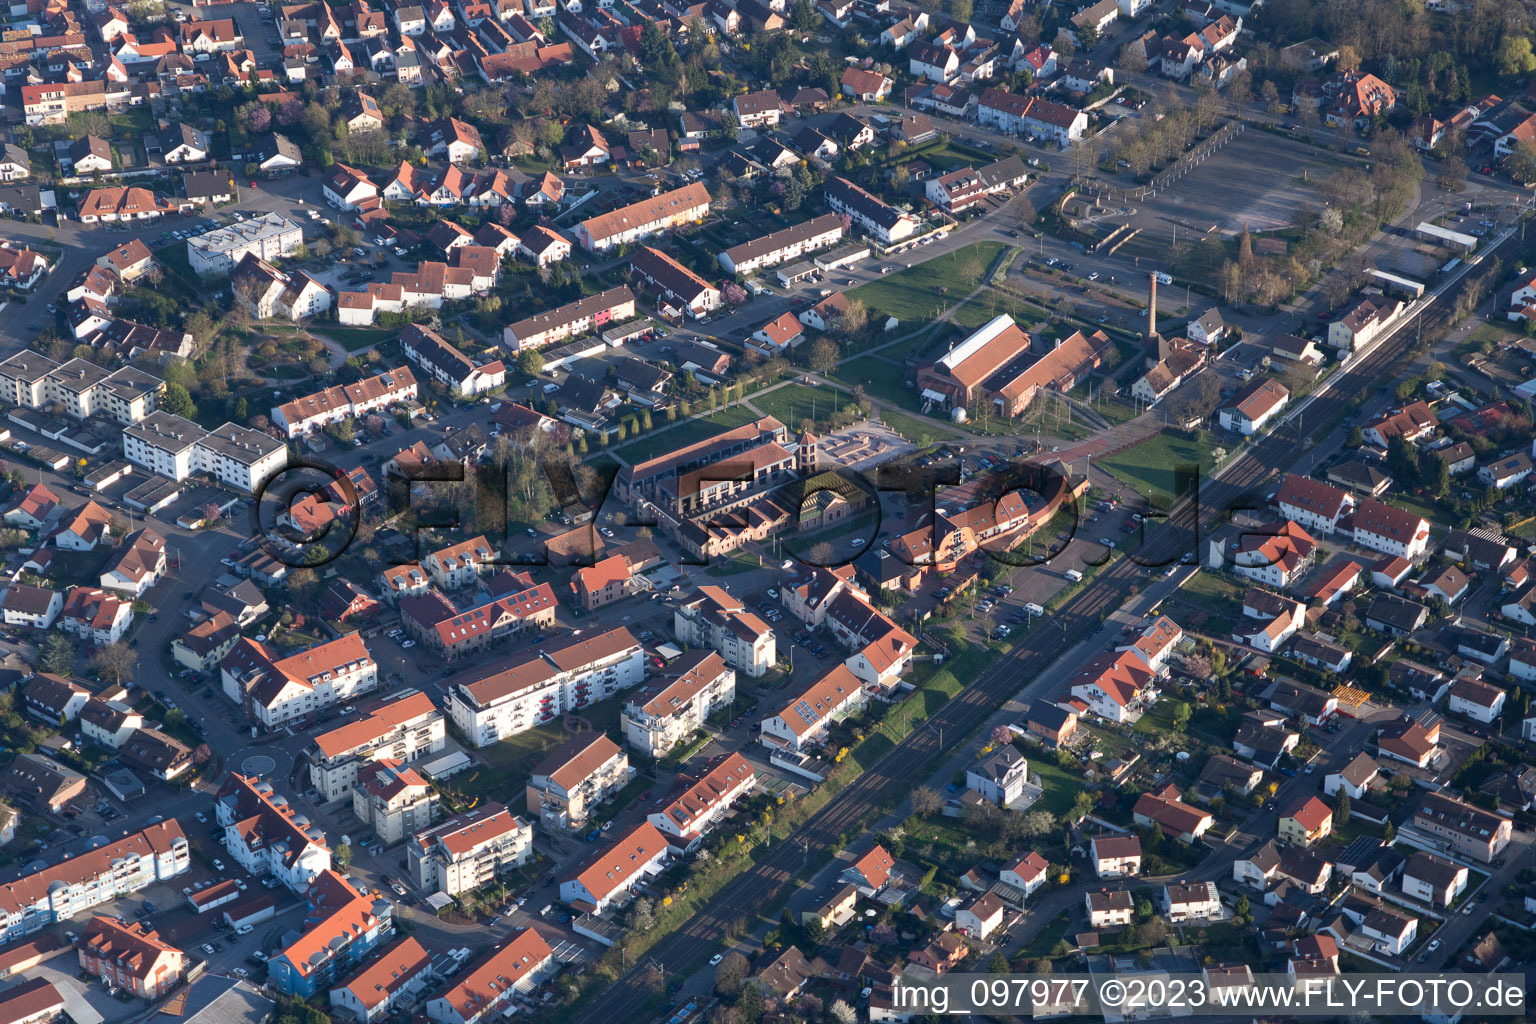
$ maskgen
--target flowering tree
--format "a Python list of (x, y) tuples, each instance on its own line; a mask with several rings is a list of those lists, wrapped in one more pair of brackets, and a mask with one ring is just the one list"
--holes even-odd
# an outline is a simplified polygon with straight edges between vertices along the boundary
[(725, 302), (732, 306), (739, 306), (747, 300), (747, 293), (742, 286), (734, 282), (727, 282), (722, 289), (722, 294)]

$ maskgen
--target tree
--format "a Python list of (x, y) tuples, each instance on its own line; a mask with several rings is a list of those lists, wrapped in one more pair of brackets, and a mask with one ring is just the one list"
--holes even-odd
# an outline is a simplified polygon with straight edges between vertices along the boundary
[(723, 115), (721, 121), (721, 134), (728, 141), (736, 141), (739, 137), (741, 125), (739, 120), (733, 111), (728, 110)]
[(735, 951), (727, 953), (715, 969), (715, 990), (721, 994), (729, 997), (743, 991), (742, 984), (746, 976), (749, 966), (745, 956)]
[(1533, 51), (1531, 40), (1526, 34), (1515, 32), (1509, 32), (1504, 34), (1496, 52), (1495, 62), (1498, 73), (1501, 77), (1513, 79), (1536, 71), (1536, 55)]
[(942, 807), (942, 799), (937, 791), (926, 785), (915, 787), (911, 795), (912, 810), (915, 815), (926, 816), (937, 813)]
[(1277, 112), (1279, 105), (1279, 95), (1278, 88), (1272, 80), (1265, 80), (1260, 87), (1260, 95), (1264, 102), (1267, 110), (1271, 113)]
[(131, 676), (138, 654), (130, 647), (118, 641), (100, 649), (92, 660), (93, 669), (100, 678), (111, 678), (115, 684), (121, 685), (125, 677)]
[(332, 851), (333, 861), (338, 868), (343, 872), (347, 870), (350, 864), (352, 855), (352, 850), (350, 844), (344, 842), (337, 845), (337, 847)]
[(76, 656), (76, 650), (67, 636), (61, 632), (50, 632), (42, 643), (37, 668), (41, 671), (65, 677), (73, 675)]
[(950, 7), (951, 17), (957, 22), (963, 24), (970, 22), (974, 12), (972, 0), (950, 0)]
[(517, 360), (517, 366), (521, 372), (530, 377), (535, 377), (542, 373), (545, 363), (544, 357), (537, 349), (529, 348), (518, 353)]
[(837, 362), (839, 354), (837, 347), (831, 340), (823, 336), (818, 338), (812, 345), (809, 354), (808, 360), (810, 368), (818, 373), (830, 370)]
[(168, 413), (188, 419), (196, 419), (198, 410), (189, 393), (183, 385), (173, 382), (167, 382), (159, 403), (159, 407)]
[(858, 1017), (857, 1013), (845, 1000), (837, 999), (829, 1006), (828, 1013), (836, 1024), (856, 1024)]
[(1020, 833), (1025, 838), (1034, 838), (1048, 834), (1055, 829), (1055, 818), (1049, 812), (1042, 810), (1040, 811), (1031, 811), (1022, 816), (1020, 823)]
[(735, 282), (727, 282), (722, 288), (722, 298), (728, 305), (739, 306), (747, 301), (747, 294), (745, 289)]
[(1174, 728), (1181, 732), (1187, 727), (1191, 714), (1190, 706), (1184, 702), (1175, 702), (1172, 707), (1171, 719)]
[(1335, 809), (1334, 822), (1335, 827), (1342, 826), (1349, 821), (1351, 813), (1351, 805), (1350, 798), (1347, 792), (1341, 788)]
[(1346, 44), (1339, 47), (1335, 61), (1336, 68), (1341, 71), (1359, 71), (1361, 60), (1359, 52), (1355, 47)]

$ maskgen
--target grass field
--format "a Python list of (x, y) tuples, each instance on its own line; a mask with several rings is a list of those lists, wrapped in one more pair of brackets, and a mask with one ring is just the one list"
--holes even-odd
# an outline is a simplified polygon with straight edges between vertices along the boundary
[(312, 333), (328, 338), (340, 344), (350, 352), (364, 350), (393, 338), (399, 333), (395, 329), (381, 328), (327, 327), (323, 329), (314, 330)]
[(1201, 431), (1194, 442), (1166, 434), (1160, 435), (1109, 458), (1099, 460), (1098, 465), (1130, 485), (1148, 498), (1171, 502), (1175, 496), (1175, 475), (1177, 467), (1197, 465), (1202, 476), (1208, 475), (1214, 467), (1213, 449), (1218, 446), (1212, 435)]
[(923, 447), (930, 443), (954, 439), (959, 435), (937, 421), (927, 417), (915, 416), (885, 408), (876, 409), (876, 416), (887, 426), (907, 439)]
[(915, 411), (920, 407), (916, 394), (905, 383), (905, 369), (902, 365), (876, 355), (865, 355), (844, 362), (835, 372), (836, 379), (846, 385), (861, 385), (869, 396)]
[(765, 414), (774, 416), (793, 431), (806, 419), (821, 421), (853, 401), (851, 391), (799, 384), (788, 384), (774, 390), (754, 395), (749, 400)]
[[(980, 242), (897, 272), (848, 292), (848, 298), (860, 301), (873, 313), (893, 315), (903, 322), (930, 320), (962, 298), (984, 280), (992, 265), (1005, 246), (998, 242)], [(967, 274), (974, 270), (974, 277)]]
[(695, 417), (678, 423), (665, 430), (658, 429), (615, 450), (631, 463), (643, 461), (710, 437), (729, 429), (752, 421), (757, 418), (746, 406), (736, 406), (707, 416)]

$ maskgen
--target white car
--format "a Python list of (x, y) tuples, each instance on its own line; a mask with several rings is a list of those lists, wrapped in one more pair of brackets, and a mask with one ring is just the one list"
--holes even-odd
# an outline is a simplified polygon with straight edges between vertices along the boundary
[(237, 928), (236, 933), (243, 936), (249, 934), (254, 930), (252, 925), (246, 924)]
[(712, 966), (717, 965), (723, 960), (723, 954), (717, 953), (711, 958), (710, 963)]
[(411, 639), (406, 639), (400, 644), (404, 648), (411, 648), (415, 646), (415, 641)]

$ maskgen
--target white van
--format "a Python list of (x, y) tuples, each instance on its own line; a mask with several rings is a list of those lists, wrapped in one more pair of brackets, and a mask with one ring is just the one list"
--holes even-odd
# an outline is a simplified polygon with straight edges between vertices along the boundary
[(1036, 617), (1043, 616), (1044, 612), (1043, 607), (1035, 603), (1027, 603), (1024, 607), (1025, 611), (1030, 615)]
[(1079, 582), (1083, 580), (1083, 572), (1074, 569), (1072, 570), (1068, 570), (1064, 573), (1065, 579), (1075, 582)]

